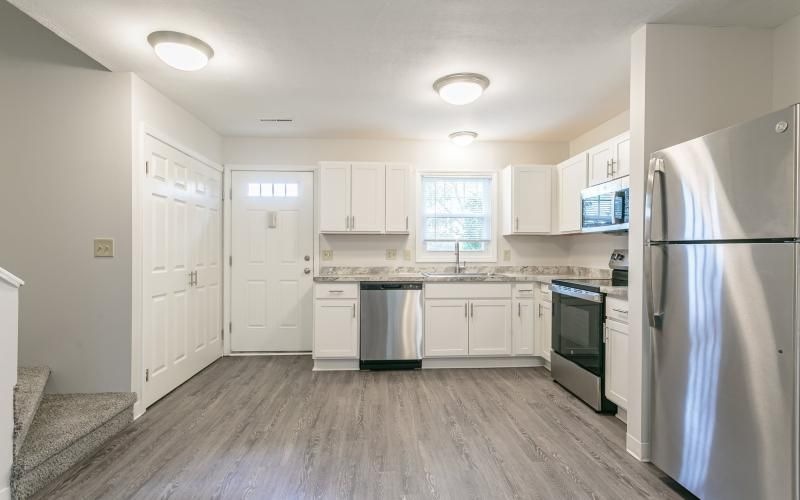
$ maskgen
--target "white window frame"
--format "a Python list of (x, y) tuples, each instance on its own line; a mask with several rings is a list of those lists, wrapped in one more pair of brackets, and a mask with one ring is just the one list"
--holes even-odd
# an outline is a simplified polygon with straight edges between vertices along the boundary
[(489, 171), (417, 171), (416, 176), (416, 262), (427, 263), (442, 262), (455, 263), (455, 252), (431, 252), (426, 250), (423, 239), (424, 217), (423, 211), (422, 178), (428, 176), (436, 177), (479, 178), (491, 178), (491, 240), (487, 244), (487, 250), (481, 253), (473, 252), (461, 252), (461, 262), (471, 262), (490, 263), (497, 262), (497, 250), (499, 241), (498, 214), (498, 189), (497, 172)]

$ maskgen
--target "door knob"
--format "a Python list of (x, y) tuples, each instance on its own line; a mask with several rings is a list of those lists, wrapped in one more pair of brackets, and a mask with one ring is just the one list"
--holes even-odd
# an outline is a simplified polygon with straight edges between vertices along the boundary
[(311, 273), (311, 269), (307, 267), (308, 268), (305, 268), (303, 272), (307, 275)]
[(310, 262), (310, 255), (305, 255), (304, 257), (304, 261), (308, 262), (309, 260)]

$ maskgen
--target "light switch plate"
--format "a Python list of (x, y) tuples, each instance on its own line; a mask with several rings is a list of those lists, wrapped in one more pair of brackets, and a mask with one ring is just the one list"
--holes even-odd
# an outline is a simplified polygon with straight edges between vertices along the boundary
[(325, 261), (331, 261), (333, 258), (333, 251), (330, 249), (326, 249), (322, 250), (322, 260)]
[(386, 260), (396, 260), (397, 256), (397, 250), (395, 249), (386, 249)]
[(511, 259), (511, 250), (507, 249), (506, 248), (503, 252), (503, 260), (506, 261), (510, 261)]
[(412, 260), (412, 253), (411, 249), (404, 249), (404, 260), (408, 261)]
[(94, 257), (114, 257), (114, 240), (109, 238), (97, 238), (93, 240), (94, 253)]

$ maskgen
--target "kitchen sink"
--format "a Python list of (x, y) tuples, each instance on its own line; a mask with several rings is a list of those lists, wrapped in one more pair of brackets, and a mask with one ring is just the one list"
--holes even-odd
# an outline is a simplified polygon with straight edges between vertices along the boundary
[(501, 277), (505, 276), (501, 274), (491, 273), (462, 273), (440, 272), (424, 272), (421, 274), (425, 277), (438, 278), (480, 278)]

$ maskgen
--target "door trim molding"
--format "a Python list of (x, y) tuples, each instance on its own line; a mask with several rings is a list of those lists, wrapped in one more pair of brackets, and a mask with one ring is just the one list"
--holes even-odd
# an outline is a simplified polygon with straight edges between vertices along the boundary
[[(137, 401), (134, 405), (134, 420), (144, 414), (146, 410), (143, 399), (143, 389), (145, 381), (143, 362), (144, 339), (143, 330), (143, 265), (144, 243), (143, 232), (145, 201), (144, 187), (146, 175), (144, 168), (145, 154), (144, 150), (146, 136), (150, 136), (159, 141), (178, 150), (213, 169), (223, 173), (223, 192), (225, 188), (224, 167), (181, 143), (162, 131), (143, 121), (134, 125), (132, 141), (132, 167), (131, 171), (132, 181), (132, 229), (131, 250), (132, 294), (131, 339), (131, 392), (137, 393)], [(225, 214), (223, 205), (223, 219)], [(223, 267), (223, 280), (225, 276)]]
[[(319, 275), (319, 222), (318, 217), (319, 179), (319, 167), (314, 165), (248, 164), (225, 164), (223, 168), (223, 190), (224, 196), (223, 207), (223, 325), (225, 332), (223, 343), (223, 356), (243, 355), (242, 353), (232, 351), (231, 347), (232, 289), (232, 275), (229, 263), (232, 256), (232, 201), (230, 197), (230, 189), (232, 185), (232, 175), (233, 171), (254, 172), (309, 172), (313, 174), (312, 226), (313, 230), (313, 276)], [(257, 353), (254, 355), (264, 355), (264, 353)], [(311, 320), (313, 325), (313, 311)]]

